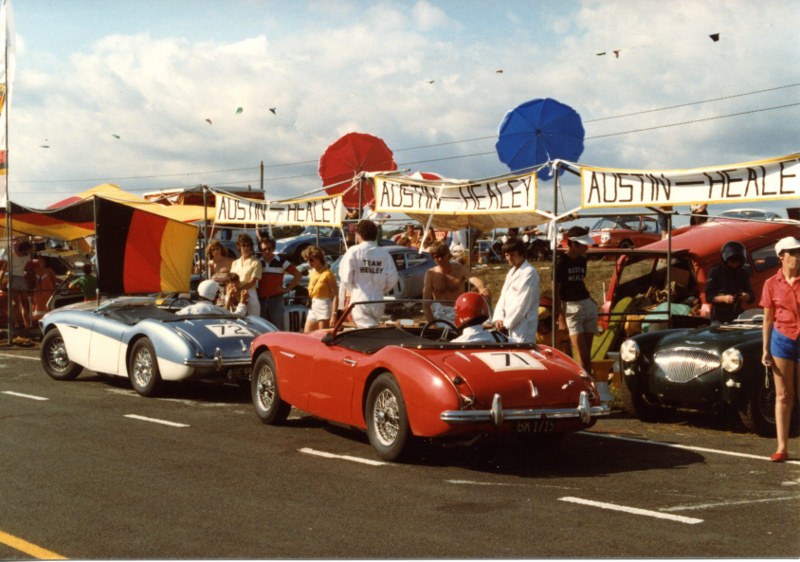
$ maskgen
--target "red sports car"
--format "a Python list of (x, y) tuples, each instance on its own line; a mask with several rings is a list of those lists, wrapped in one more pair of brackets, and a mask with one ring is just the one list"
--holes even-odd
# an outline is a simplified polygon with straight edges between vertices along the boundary
[[(609, 405), (602, 401), (592, 378), (570, 357), (546, 345), (510, 343), (498, 332), (492, 343), (461, 343), (450, 341), (458, 335), (458, 328), (443, 319), (425, 323), (421, 311), (421, 301), (383, 301), (351, 304), (334, 328), (305, 334), (282, 332), (260, 335), (252, 344), (251, 392), (256, 413), (265, 424), (278, 424), (287, 418), (292, 406), (319, 418), (365, 430), (380, 459), (395, 460), (407, 454), (417, 438), (447, 438), (466, 441), (485, 434), (508, 433), (528, 434), (552, 442), (564, 434), (593, 426), (598, 416), (609, 415)], [(382, 324), (373, 328), (354, 328), (349, 321), (351, 311), (358, 306), (385, 307)]]

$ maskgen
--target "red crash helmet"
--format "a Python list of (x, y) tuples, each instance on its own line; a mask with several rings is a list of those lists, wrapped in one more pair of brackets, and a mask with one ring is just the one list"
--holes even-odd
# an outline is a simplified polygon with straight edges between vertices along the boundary
[(489, 307), (487, 302), (480, 294), (473, 292), (468, 292), (459, 296), (455, 303), (455, 325), (459, 328), (466, 326), (478, 324), (487, 320), (489, 316)]

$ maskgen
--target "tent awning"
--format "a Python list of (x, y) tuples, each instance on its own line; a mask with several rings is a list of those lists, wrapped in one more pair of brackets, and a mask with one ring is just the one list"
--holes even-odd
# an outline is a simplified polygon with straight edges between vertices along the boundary
[[(94, 234), (94, 198), (101, 198), (184, 223), (200, 221), (204, 219), (205, 213), (203, 206), (188, 205), (180, 206), (166, 206), (148, 201), (134, 194), (129, 193), (112, 184), (101, 184), (55, 204), (46, 209), (33, 209), (10, 202), (13, 235), (33, 235), (57, 238), (70, 241)], [(6, 211), (0, 211), (0, 236), (6, 237)]]

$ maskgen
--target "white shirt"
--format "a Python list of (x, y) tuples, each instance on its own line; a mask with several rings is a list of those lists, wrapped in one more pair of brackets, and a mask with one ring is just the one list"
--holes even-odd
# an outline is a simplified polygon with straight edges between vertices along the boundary
[(496, 305), (492, 321), (503, 320), (504, 327), (508, 330), (509, 341), (517, 343), (526, 342), (535, 342), (538, 317), (540, 283), (538, 271), (525, 259), (520, 266), (511, 268), (508, 273), (504, 282), (500, 297)]
[[(220, 315), (226, 315), (231, 314), (231, 312), (223, 308), (216, 305), (209, 301), (204, 300), (199, 302), (188, 305), (176, 312), (176, 315), (203, 315), (207, 314)], [(235, 311), (232, 312), (233, 315), (244, 317), (247, 311), (247, 305), (240, 303)]]
[(450, 341), (459, 343), (470, 342), (488, 342), (495, 343), (496, 341), (492, 334), (481, 326), (468, 326), (462, 330), (462, 334)]
[[(339, 302), (344, 304), (346, 295), (350, 293), (350, 303), (379, 300), (397, 284), (399, 279), (395, 264), (391, 255), (385, 248), (378, 246), (375, 241), (366, 241), (350, 247), (342, 258), (339, 270), (340, 283), (339, 296)], [(373, 327), (379, 324), (384, 308), (382, 304), (355, 307), (352, 317), (358, 327)]]

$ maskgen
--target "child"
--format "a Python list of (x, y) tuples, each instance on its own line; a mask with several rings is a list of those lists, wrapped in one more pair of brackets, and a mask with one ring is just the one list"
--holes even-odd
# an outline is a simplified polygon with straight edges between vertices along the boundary
[(318, 246), (309, 246), (303, 251), (302, 256), (311, 266), (308, 288), (308, 293), (311, 300), (311, 307), (307, 316), (304, 332), (309, 332), (330, 327), (333, 319), (333, 315), (337, 308), (338, 290), (336, 279), (326, 262), (324, 252)]
[(223, 302), (221, 306), (237, 315), (242, 309), (246, 312), (249, 295), (248, 291), (240, 289), (240, 281), (237, 273), (228, 273), (225, 294), (222, 298)]
[(92, 265), (90, 261), (83, 264), (83, 271), (84, 275), (75, 279), (69, 283), (68, 287), (71, 289), (76, 287), (80, 288), (84, 296), (84, 301), (92, 301), (97, 299), (97, 279), (92, 274)]

